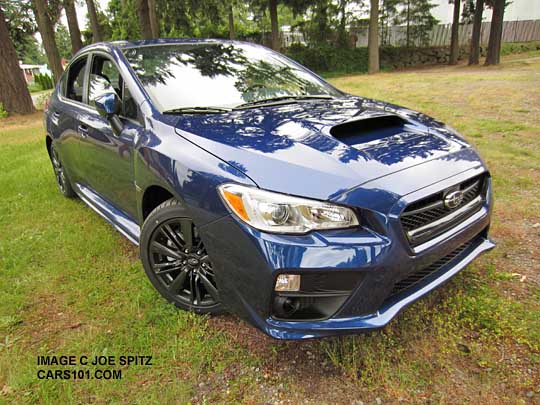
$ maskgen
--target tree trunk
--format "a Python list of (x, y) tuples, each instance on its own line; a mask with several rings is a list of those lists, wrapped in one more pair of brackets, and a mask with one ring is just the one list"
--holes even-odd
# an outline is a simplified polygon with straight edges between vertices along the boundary
[(151, 39), (153, 38), (150, 20), (149, 13), (148, 0), (138, 0), (137, 5), (139, 21), (141, 33), (143, 39)]
[(271, 47), (275, 50), (279, 50), (280, 46), (279, 41), (279, 29), (278, 25), (277, 4), (277, 0), (269, 0), (269, 11), (271, 22)]
[(72, 48), (73, 55), (77, 52), (82, 48), (81, 33), (79, 28), (77, 16), (75, 7), (74, 0), (64, 0), (64, 7), (68, 24)]
[(488, 45), (486, 61), (485, 64), (488, 65), (496, 65), (500, 63), (500, 54), (502, 35), (504, 16), (505, 0), (495, 0), (493, 8), (492, 21), (490, 27), (490, 33)]
[(59, 80), (63, 72), (60, 55), (55, 40), (54, 33), (54, 29), (47, 11), (47, 5), (44, 0), (32, 0), (33, 2), (35, 15), (38, 27), (42, 40), (43, 45), (55, 82)]
[(410, 0), (407, 0), (407, 5), (406, 20), (407, 18), (406, 25), (406, 46), (409, 47), (410, 47)]
[(469, 65), (474, 65), (479, 64), (480, 50), (480, 41), (483, 11), (484, 7), (484, 0), (476, 0), (472, 34), (471, 41), (469, 57)]
[(459, 29), (460, 7), (460, 0), (454, 0), (453, 19), (451, 30), (451, 39), (450, 52), (449, 65), (455, 65), (458, 63), (459, 51)]
[(86, 0), (89, 18), (91, 25), (93, 38), (93, 42), (100, 42), (103, 40), (101, 32), (101, 28), (98, 21), (97, 12), (95, 7), (94, 0)]
[(228, 23), (229, 25), (229, 38), (232, 40), (236, 39), (236, 35), (234, 23), (234, 16), (232, 4), (230, 4), (229, 7)]
[(159, 25), (156, 12), (156, 0), (148, 0), (149, 17), (152, 35), (153, 38), (159, 38), (160, 36), (160, 32)]
[(338, 47), (349, 48), (350, 46), (349, 35), (346, 28), (347, 22), (347, 18), (346, 10), (347, 0), (340, 0), (338, 3), (339, 20), (338, 31)]
[(9, 34), (3, 10), (0, 7), (0, 77), (3, 77), (0, 81), (0, 103), (2, 103), (3, 109), (9, 113), (15, 113), (26, 114), (34, 112), (33, 103), (24, 76), (24, 74), (19, 65), (17, 54)]
[(378, 29), (379, 7), (379, 0), (370, 0), (370, 18), (369, 22), (368, 45), (368, 74), (377, 73), (379, 70), (379, 40)]

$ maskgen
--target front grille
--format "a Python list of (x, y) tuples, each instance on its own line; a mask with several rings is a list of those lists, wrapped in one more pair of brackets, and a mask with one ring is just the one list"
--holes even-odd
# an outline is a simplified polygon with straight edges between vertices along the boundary
[(413, 273), (404, 279), (397, 282), (394, 286), (387, 300), (409, 289), (451, 262), (472, 245), (474, 241), (469, 241), (456, 249), (447, 255), (428, 266)]
[[(444, 232), (480, 209), (480, 199), (484, 197), (485, 181), (485, 175), (479, 175), (440, 192), (415, 202), (411, 204), (405, 209), (400, 218), (402, 226), (408, 237), (410, 243), (414, 246), (418, 245)], [(458, 190), (463, 193), (463, 199), (458, 205), (452, 208), (446, 207), (444, 203), (444, 197), (450, 193)], [(448, 218), (447, 222), (444, 218)]]

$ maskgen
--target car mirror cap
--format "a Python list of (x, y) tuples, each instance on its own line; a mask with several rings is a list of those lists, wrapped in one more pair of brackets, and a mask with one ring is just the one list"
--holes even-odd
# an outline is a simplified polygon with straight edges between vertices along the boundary
[(109, 119), (115, 115), (119, 114), (120, 110), (120, 101), (117, 95), (113, 92), (107, 92), (102, 94), (95, 98), (95, 102), (96, 108), (99, 114), (104, 117)]

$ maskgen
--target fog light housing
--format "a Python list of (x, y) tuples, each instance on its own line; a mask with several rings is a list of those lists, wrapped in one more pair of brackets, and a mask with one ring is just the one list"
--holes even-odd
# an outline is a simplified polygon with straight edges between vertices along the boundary
[(299, 291), (301, 283), (301, 276), (293, 274), (281, 274), (277, 277), (275, 287), (275, 291)]

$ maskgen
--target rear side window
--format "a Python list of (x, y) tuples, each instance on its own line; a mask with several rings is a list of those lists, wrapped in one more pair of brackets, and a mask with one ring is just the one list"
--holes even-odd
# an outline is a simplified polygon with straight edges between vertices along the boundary
[(67, 78), (66, 91), (66, 98), (79, 102), (83, 102), (84, 85), (85, 73), (85, 69), (87, 62), (87, 56), (86, 56), (76, 61), (70, 66)]

